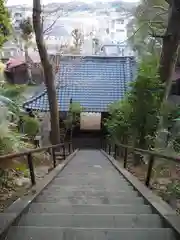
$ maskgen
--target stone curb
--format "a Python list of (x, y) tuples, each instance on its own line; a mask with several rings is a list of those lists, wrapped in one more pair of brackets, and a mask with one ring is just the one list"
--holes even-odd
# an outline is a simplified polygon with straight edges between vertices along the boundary
[(139, 195), (143, 197), (146, 203), (150, 205), (152, 208), (153, 212), (157, 213), (161, 217), (164, 222), (166, 226), (172, 228), (175, 232), (177, 236), (177, 239), (180, 238), (180, 216), (178, 216), (174, 210), (164, 201), (159, 197), (157, 196), (150, 190), (144, 185), (134, 176), (128, 171), (122, 167), (124, 166), (122, 165), (111, 156), (110, 156), (103, 150), (101, 150), (102, 154), (107, 158), (116, 169), (119, 173), (121, 173), (124, 177), (134, 188), (134, 189), (138, 191)]

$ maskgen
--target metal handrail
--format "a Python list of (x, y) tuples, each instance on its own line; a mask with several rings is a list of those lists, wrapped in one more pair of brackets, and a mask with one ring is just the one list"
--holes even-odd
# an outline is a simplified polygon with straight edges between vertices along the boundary
[(123, 164), (124, 168), (127, 168), (128, 152), (128, 150), (141, 153), (148, 155), (149, 155), (148, 168), (146, 177), (145, 182), (145, 184), (148, 188), (149, 186), (152, 174), (153, 167), (155, 159), (155, 157), (162, 158), (173, 161), (173, 162), (178, 163), (180, 164), (180, 156), (174, 156), (168, 155), (151, 150), (147, 150), (138, 148), (120, 143), (116, 141), (114, 142), (117, 142), (113, 144), (109, 142), (104, 141), (104, 143), (102, 140), (102, 149), (106, 151), (110, 156), (112, 147), (114, 147), (114, 154), (113, 156), (116, 160), (117, 154), (118, 151), (119, 153), (119, 149), (120, 147), (124, 149), (124, 162)]
[(0, 161), (12, 159), (20, 157), (25, 156), (27, 157), (28, 165), (30, 173), (31, 181), (32, 185), (35, 185), (36, 183), (34, 169), (32, 154), (40, 152), (47, 150), (51, 150), (53, 161), (53, 166), (55, 169), (56, 165), (56, 157), (55, 150), (60, 147), (62, 147), (63, 151), (63, 157), (65, 161), (66, 156), (65, 145), (68, 144), (69, 153), (70, 155), (71, 151), (72, 147), (71, 148), (72, 143), (70, 142), (67, 143), (62, 143), (54, 145), (50, 145), (45, 147), (29, 150), (22, 152), (10, 154), (0, 156)]

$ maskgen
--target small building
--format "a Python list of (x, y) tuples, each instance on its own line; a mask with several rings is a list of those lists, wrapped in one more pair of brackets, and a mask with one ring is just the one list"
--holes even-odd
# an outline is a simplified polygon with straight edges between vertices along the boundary
[(101, 51), (100, 54), (106, 56), (119, 56), (124, 57), (131, 56), (131, 57), (136, 55), (134, 53), (128, 44), (115, 44), (111, 43), (113, 44), (106, 44), (101, 47)]
[[(27, 65), (25, 61), (25, 57), (24, 56), (20, 56), (15, 58), (10, 58), (6, 63), (5, 73), (6, 79), (9, 83), (14, 84), (24, 84), (28, 83), (28, 76), (27, 69)], [(40, 61), (39, 54), (35, 53), (29, 56), (29, 62), (31, 65), (31, 70), (33, 81), (34, 82), (37, 84), (41, 84), (43, 81), (43, 70)]]
[[(55, 79), (58, 104), (61, 118), (63, 118), (69, 110), (69, 105), (70, 101), (79, 103), (83, 109), (80, 118), (80, 126), (76, 133), (77, 133), (76, 137), (88, 132), (88, 133), (93, 134), (103, 132), (102, 123), (104, 118), (108, 116), (108, 108), (110, 104), (124, 98), (129, 86), (129, 83), (133, 81), (135, 70), (135, 61), (133, 57), (121, 57), (87, 56), (62, 56), (60, 62), (60, 66)], [(49, 105), (47, 93), (45, 89), (43, 92), (25, 102), (23, 106), (26, 109), (43, 112), (48, 114), (49, 110)]]

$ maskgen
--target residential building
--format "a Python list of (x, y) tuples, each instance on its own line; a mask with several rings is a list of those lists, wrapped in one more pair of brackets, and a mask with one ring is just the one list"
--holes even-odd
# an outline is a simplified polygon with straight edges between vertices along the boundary
[(101, 51), (99, 53), (100, 55), (111, 56), (124, 56), (122, 57), (127, 56), (125, 57), (130, 56), (134, 56), (134, 52), (130, 47), (128, 44), (106, 44), (101, 47)]

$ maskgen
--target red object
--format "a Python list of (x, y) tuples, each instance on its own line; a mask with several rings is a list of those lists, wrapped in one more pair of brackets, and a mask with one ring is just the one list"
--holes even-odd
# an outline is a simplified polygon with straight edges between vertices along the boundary
[(20, 58), (14, 59), (12, 58), (7, 61), (9, 62), (6, 62), (6, 68), (9, 69), (19, 66), (25, 63), (24, 60), (24, 58)]

